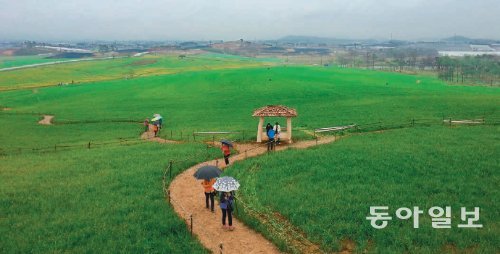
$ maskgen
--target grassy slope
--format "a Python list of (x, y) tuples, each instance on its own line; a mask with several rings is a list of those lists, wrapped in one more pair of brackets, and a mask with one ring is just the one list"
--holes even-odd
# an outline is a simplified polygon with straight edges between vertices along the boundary
[[(359, 252), (369, 245), (368, 241), (374, 241), (371, 250), (380, 253), (437, 253), (445, 250), (445, 246), (450, 245), (460, 250), (468, 249), (480, 253), (498, 253), (500, 228), (498, 222), (500, 208), (498, 203), (500, 178), (499, 171), (500, 161), (498, 157), (500, 150), (499, 127), (481, 126), (452, 128), (442, 127), (404, 129), (349, 137), (329, 145), (305, 150), (291, 150), (245, 161), (236, 164), (225, 173), (231, 175), (242, 181), (240, 195), (255, 209), (265, 212), (278, 211), (300, 228), (314, 241), (321, 243), (323, 248), (329, 251), (338, 250), (342, 239), (355, 240)], [(419, 206), (426, 213), (420, 217), (420, 229), (414, 229), (412, 221), (405, 221), (394, 218), (385, 230), (375, 230), (364, 217), (369, 216), (369, 206), (388, 205), (392, 216), (397, 208)], [(426, 209), (435, 206), (452, 206), (452, 229), (433, 229)], [(484, 225), (483, 229), (462, 229), (455, 227), (461, 223), (459, 212), (462, 206), (469, 208), (476, 206), (481, 207), (480, 222)], [(243, 218), (255, 224), (252, 218)], [(266, 226), (259, 225), (265, 231)]]
[(42, 63), (60, 61), (68, 60), (69, 59), (48, 58), (44, 56), (0, 56), (0, 69), (3, 68), (13, 67), (27, 65)]
[[(206, 145), (159, 145), (150, 143), (136, 146), (122, 146), (85, 150), (78, 150), (37, 155), (8, 156), (0, 159), (0, 230), (0, 253), (21, 252), (88, 252), (94, 250), (101, 252), (127, 252), (142, 253), (146, 252), (167, 253), (196, 253), (205, 252), (201, 245), (191, 237), (185, 225), (165, 203), (163, 196), (161, 178), (166, 165), (170, 159), (188, 159), (187, 161), (174, 163), (174, 175), (183, 169), (207, 157)], [(218, 151), (209, 150), (208, 153), (213, 157)]]
[[(20, 124), (26, 126), (26, 140), (41, 143), (39, 131), (59, 131), (71, 141), (86, 141), (137, 135), (139, 124), (114, 124), (67, 125), (48, 128), (37, 126), (35, 117), (17, 116), (16, 112), (39, 112), (56, 114), (55, 121), (125, 119), (140, 120), (155, 113), (162, 113), (166, 118), (166, 135), (171, 129), (179, 137), (179, 131), (190, 132), (196, 130), (246, 130), (248, 139), (253, 134), (257, 120), (251, 117), (253, 109), (269, 104), (282, 104), (297, 108), (299, 115), (294, 121), (294, 127), (316, 128), (353, 123), (361, 124), (379, 121), (392, 122), (410, 122), (411, 118), (432, 119), (438, 124), (443, 115), (457, 118), (498, 117), (499, 99), (499, 90), (485, 87), (449, 87), (433, 78), (367, 71), (312, 67), (276, 67), (218, 71), (190, 72), (172, 75), (125, 80), (109, 81), (88, 84), (40, 89), (35, 93), (29, 90), (0, 93), (0, 105), (12, 107), (12, 111), (0, 112), (2, 116), (1, 122), (10, 133), (18, 129)], [(7, 144), (16, 143), (6, 136)], [(417, 79), (421, 80), (420, 84), (416, 84)]]
[(94, 82), (106, 80), (124, 79), (134, 77), (169, 74), (187, 71), (200, 71), (213, 69), (240, 68), (246, 66), (262, 66), (263, 62), (252, 61), (245, 58), (225, 58), (203, 57), (191, 56), (184, 59), (179, 59), (173, 56), (156, 56), (149, 55), (142, 57), (119, 58), (107, 60), (87, 61), (54, 65), (3, 72), (0, 76), (0, 91), (3, 90), (27, 88), (34, 88), (48, 86), (53, 86), (60, 83), (77, 83)]
[[(9, 79), (18, 82), (12, 86), (26, 85), (30, 82), (52, 82), (71, 79), (76, 76), (107, 79), (116, 75), (128, 75), (131, 70), (136, 73), (151, 71), (158, 73), (175, 69), (187, 71), (179, 74), (141, 78), (129, 80), (104, 81), (77, 85), (30, 90), (4, 92), (0, 93), (0, 106), (13, 107), (12, 111), (0, 111), (0, 147), (40, 147), (57, 143), (70, 144), (76, 142), (83, 145), (88, 141), (115, 140), (119, 137), (138, 137), (140, 124), (118, 123), (68, 124), (49, 126), (37, 126), (38, 116), (24, 113), (38, 112), (56, 114), (55, 122), (113, 119), (140, 119), (158, 112), (166, 116), (166, 134), (170, 130), (188, 132), (194, 130), (233, 130), (244, 129), (253, 134), (256, 121), (250, 116), (253, 109), (268, 104), (283, 104), (298, 108), (299, 116), (294, 122), (294, 126), (321, 127), (347, 123), (364, 123), (374, 121), (406, 121), (413, 117), (420, 118), (432, 118), (439, 122), (442, 114), (459, 117), (497, 116), (499, 90), (479, 87), (448, 87), (433, 78), (354, 70), (312, 67), (282, 67), (211, 71), (203, 63), (222, 68), (254, 66), (253, 62), (247, 59), (227, 60), (218, 56), (205, 56), (183, 62), (175, 58), (160, 58), (156, 63), (133, 65), (129, 62), (157, 59), (153, 56), (118, 62), (108, 62), (106, 66), (100, 62), (76, 66), (64, 65), (48, 71), (48, 75), (39, 75), (42, 68), (35, 68), (33, 73), (16, 72), (16, 76)], [(97, 165), (107, 165), (106, 158), (123, 166), (122, 171), (136, 172), (143, 162), (157, 159), (159, 150), (153, 148), (143, 148), (149, 156), (132, 157), (138, 150), (132, 147), (115, 153), (113, 149), (91, 150), (74, 150), (73, 157), (54, 155), (26, 155), (2, 158), (2, 174), (10, 177), (22, 168), (46, 168), (36, 177), (43, 178), (56, 176), (54, 181), (33, 181), (31, 171), (16, 178), (0, 178), (9, 179), (6, 191), (2, 191), (2, 200), (23, 200), (28, 195), (22, 187), (26, 178), (37, 189), (43, 190), (44, 186), (57, 185), (64, 171), (73, 172), (73, 167), (80, 160), (92, 165), (93, 157), (99, 158)], [(75, 229), (66, 221), (53, 226), (54, 231), (70, 232)], [(146, 250), (147, 242), (134, 242), (123, 250)], [(5, 246), (11, 247), (24, 235), (11, 232)], [(26, 225), (21, 233), (34, 230), (36, 236), (44, 233), (41, 223), (32, 227)], [(84, 239), (82, 250), (99, 248), (100, 244), (91, 245)], [(112, 250), (119, 249), (117, 240), (112, 243), (101, 243)], [(41, 250), (50, 250), (44, 239), (39, 241)], [(110, 181), (107, 175), (86, 180)], [(29, 210), (37, 205), (35, 201), (25, 204), (24, 209)], [(80, 244), (63, 245), (54, 249), (68, 249)], [(168, 153), (178, 159), (185, 157), (184, 153), (175, 153)], [(76, 196), (74, 200), (86, 200), (87, 195)], [(114, 175), (119, 169), (106, 166)], [(128, 164), (114, 158), (129, 158)], [(155, 195), (161, 195), (161, 189), (154, 187)], [(113, 220), (113, 216), (104, 218), (101, 223)], [(179, 246), (185, 246), (183, 238), (178, 241)], [(158, 65), (161, 71), (153, 70), (152, 65)], [(74, 168), (88, 170), (83, 164)], [(14, 218), (14, 222), (21, 224), (22, 219)], [(56, 199), (45, 193), (54, 204)], [(63, 236), (55, 234), (58, 243)], [(11, 186), (20, 194), (12, 194)], [(137, 178), (143, 183), (152, 180)], [(12, 223), (10, 218), (1, 223)], [(111, 195), (116, 191), (105, 189)], [(147, 212), (157, 209), (149, 206)], [(25, 249), (35, 248), (26, 244)], [(108, 197), (102, 202), (111, 202)], [(422, 81), (416, 86), (417, 78)], [(11, 86), (1, 82), (6, 88)], [(161, 163), (169, 160), (169, 155)], [(168, 208), (167, 215), (173, 213)], [(135, 222), (138, 229), (142, 226)], [(41, 216), (48, 210), (42, 210)], [(6, 76), (0, 75), (0, 80)]]

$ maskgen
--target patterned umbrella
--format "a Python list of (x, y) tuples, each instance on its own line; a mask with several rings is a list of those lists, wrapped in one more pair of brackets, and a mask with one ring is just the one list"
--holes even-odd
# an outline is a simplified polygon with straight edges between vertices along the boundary
[(240, 186), (240, 185), (233, 177), (225, 176), (224, 177), (218, 178), (213, 186), (214, 189), (218, 191), (227, 192), (238, 190), (238, 189)]
[(198, 179), (201, 180), (201, 179), (210, 180), (210, 179), (218, 177), (222, 172), (220, 169), (214, 166), (203, 166), (199, 168), (193, 176)]

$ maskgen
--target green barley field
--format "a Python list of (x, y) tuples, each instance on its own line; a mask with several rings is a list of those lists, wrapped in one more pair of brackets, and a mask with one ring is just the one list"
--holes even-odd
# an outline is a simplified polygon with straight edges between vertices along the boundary
[[(336, 252), (342, 250), (341, 241), (354, 240), (357, 252), (396, 253), (434, 253), (452, 251), (472, 253), (496, 253), (500, 243), (498, 239), (500, 208), (498, 202), (500, 138), (498, 126), (452, 127), (437, 126), (433, 127), (419, 127), (386, 131), (381, 133), (371, 133), (348, 135), (334, 143), (305, 150), (290, 150), (237, 163), (226, 174), (235, 176), (241, 182), (240, 198), (247, 206), (240, 206), (240, 217), (286, 247), (286, 239), (276, 233), (276, 225), (271, 222), (264, 224), (243, 208), (247, 207), (260, 213), (270, 214), (279, 213), (290, 221), (327, 252)], [(448, 229), (436, 229), (431, 227), (431, 218), (427, 213), (428, 209), (435, 206), (452, 206), (452, 227)], [(386, 228), (379, 230), (372, 228), (368, 219), (370, 206), (388, 206), (392, 219)], [(460, 217), (460, 207), (466, 207), (470, 210), (480, 206), (480, 222), (484, 228), (477, 229), (457, 228), (457, 224), (465, 224)], [(413, 228), (413, 221), (397, 219), (394, 215), (397, 208), (418, 206), (425, 213), (420, 216), (418, 229)]]
[[(311, 131), (315, 128), (353, 124), (372, 128), (361, 128), (360, 133), (346, 133), (339, 142), (306, 150), (285, 151), (235, 164), (228, 172), (242, 181), (241, 200), (256, 208), (279, 213), (325, 251), (341, 250), (341, 240), (355, 241), (357, 251), (369, 250), (380, 253), (395, 252), (419, 252), (438, 253), (443, 251), (498, 252), (498, 191), (498, 123), (500, 119), (500, 93), (498, 89), (487, 87), (448, 86), (434, 77), (329, 67), (289, 65), (274, 59), (258, 59), (211, 54), (184, 57), (158, 55), (72, 63), (10, 71), (0, 73), (0, 108), (9, 109), (0, 111), (0, 229), (2, 234), (0, 252), (89, 252), (98, 249), (108, 252), (135, 252), (190, 253), (205, 252), (201, 244), (190, 236), (184, 224), (163, 198), (161, 179), (163, 171), (170, 160), (176, 161), (175, 174), (195, 163), (219, 156), (219, 151), (200, 142), (214, 137), (192, 137), (193, 131), (237, 131), (237, 134), (216, 137), (248, 142), (254, 140), (257, 120), (251, 117), (253, 110), (266, 105), (279, 104), (296, 108), (299, 115), (293, 121), (297, 140), (312, 139)], [(458, 206), (481, 206), (482, 230), (436, 230), (429, 228), (427, 219), (422, 219), (420, 230), (413, 230), (407, 221), (393, 221), (386, 230), (378, 231), (370, 227), (366, 218), (370, 205), (411, 206), (452, 205), (455, 224)], [(159, 134), (165, 138), (181, 140), (183, 144), (160, 145), (139, 140), (143, 119), (154, 113), (161, 113), (165, 118), (165, 127)], [(266, 235), (285, 251), (291, 251), (263, 225), (242, 211), (241, 218)], [(485, 125), (464, 127), (442, 125), (443, 119), (485, 119)], [(55, 115), (54, 124), (47, 126), (37, 124), (44, 114)], [(370, 132), (383, 126), (397, 129), (378, 133)], [(265, 121), (281, 121), (284, 128), (284, 119), (270, 118)], [(292, 191), (284, 193), (279, 190), (290, 186)], [(274, 184), (265, 184), (276, 177)], [(413, 129), (408, 125), (415, 119)]]

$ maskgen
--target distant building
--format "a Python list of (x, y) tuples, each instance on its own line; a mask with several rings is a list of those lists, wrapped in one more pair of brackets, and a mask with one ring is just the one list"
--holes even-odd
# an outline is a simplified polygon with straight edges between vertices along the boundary
[(476, 51), (485, 52), (495, 51), (495, 49), (494, 49), (488, 45), (477, 45), (471, 44), (470, 47), (472, 51)]

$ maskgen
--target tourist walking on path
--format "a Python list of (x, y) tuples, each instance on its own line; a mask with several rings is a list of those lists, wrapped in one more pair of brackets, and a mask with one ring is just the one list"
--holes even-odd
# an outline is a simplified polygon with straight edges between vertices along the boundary
[(154, 123), (153, 126), (154, 137), (157, 137), (158, 131), (159, 130), (158, 125), (157, 123)]
[(273, 150), (274, 150), (275, 137), (275, 133), (273, 129), (271, 129), (270, 131), (269, 129), (268, 135), (269, 139), (267, 143), (267, 149), (268, 151)]
[(275, 131), (275, 135), (276, 143), (279, 144), (280, 144), (280, 138), (281, 128), (278, 122), (276, 122), (274, 128), (273, 126), (274, 133)]
[(145, 131), (143, 132), (148, 132), (149, 128), (149, 120), (147, 117), (144, 121), (144, 122)]
[[(234, 227), (232, 227), (232, 211), (234, 199), (233, 195), (229, 192), (222, 192), (220, 196), (220, 207), (222, 211), (222, 224), (224, 229), (234, 230)], [(227, 216), (228, 225), (226, 225), (226, 218)]]
[(228, 145), (224, 143), (222, 143), (221, 149), (223, 153), (225, 162), (226, 165), (230, 164), (229, 163), (229, 157), (231, 154), (230, 150), (229, 145)]
[[(215, 180), (217, 179), (213, 178), (209, 180), (204, 179), (201, 184), (203, 186), (205, 195), (206, 207), (208, 210), (209, 206), (211, 211), (211, 212), (215, 212), (214, 209), (214, 203), (215, 189), (213, 188), (213, 184), (217, 181)], [(209, 205), (209, 200), (210, 202), (210, 206)]]

